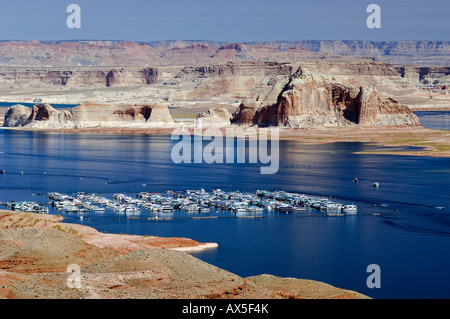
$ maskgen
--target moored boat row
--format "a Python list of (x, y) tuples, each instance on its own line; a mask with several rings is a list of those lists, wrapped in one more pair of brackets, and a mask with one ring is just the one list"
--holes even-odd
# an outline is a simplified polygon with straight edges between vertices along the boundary
[[(213, 211), (229, 211), (235, 214), (261, 214), (265, 211), (274, 211), (280, 213), (305, 212), (316, 210), (331, 216), (336, 215), (352, 215), (357, 213), (358, 207), (353, 204), (345, 204), (333, 201), (326, 197), (320, 197), (282, 191), (263, 191), (259, 190), (254, 193), (245, 193), (238, 191), (224, 191), (220, 189), (215, 189), (210, 193), (202, 190), (168, 191), (164, 193), (150, 192), (140, 192), (135, 197), (121, 193), (113, 193), (112, 200), (94, 193), (87, 193), (79, 192), (74, 196), (58, 193), (48, 193), (49, 204), (59, 211), (70, 213), (102, 212), (109, 209), (121, 214), (132, 215), (139, 215), (143, 209), (158, 213), (172, 213), (176, 210), (181, 210), (187, 213), (202, 213), (207, 214)], [(11, 209), (48, 212), (48, 208), (42, 206), (35, 203), (26, 204), (11, 202)]]

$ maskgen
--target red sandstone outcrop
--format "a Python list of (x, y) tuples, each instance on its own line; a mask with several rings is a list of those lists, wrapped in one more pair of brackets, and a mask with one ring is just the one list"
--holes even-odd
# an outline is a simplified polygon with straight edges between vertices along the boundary
[(382, 99), (375, 88), (368, 86), (362, 86), (356, 100), (357, 106), (359, 109), (359, 113), (358, 124), (368, 126), (378, 125), (381, 126), (391, 126), (420, 125), (417, 116), (413, 114), (407, 106), (399, 104), (396, 100), (390, 98)]
[(231, 119), (231, 123), (236, 124), (253, 124), (253, 119), (257, 110), (258, 110), (259, 106), (256, 101), (252, 101), (248, 100), (250, 101), (245, 101), (240, 104), (238, 108), (233, 114)]
[[(260, 126), (270, 126), (309, 127), (350, 125), (354, 124), (375, 126), (410, 125), (420, 125), (417, 118), (408, 107), (401, 105), (396, 101), (389, 98), (385, 99), (380, 96), (375, 88), (368, 86), (363, 86), (358, 89), (335, 80), (334, 78), (310, 72), (301, 67), (292, 76), (287, 84), (279, 95), (276, 103), (260, 107), (255, 113), (252, 122)], [(239, 114), (248, 110), (240, 108), (234, 118), (244, 117), (248, 124), (248, 114)]]

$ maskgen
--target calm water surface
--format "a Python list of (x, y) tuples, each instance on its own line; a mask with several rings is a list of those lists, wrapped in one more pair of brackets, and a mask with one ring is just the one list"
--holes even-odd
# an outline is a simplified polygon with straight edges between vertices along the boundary
[(421, 125), (432, 129), (445, 130), (449, 130), (450, 128), (450, 111), (417, 111), (415, 112), (414, 112), (419, 118)]
[[(182, 236), (205, 242), (217, 242), (220, 248), (195, 254), (198, 258), (243, 276), (267, 273), (276, 275), (320, 280), (342, 288), (352, 289), (376, 298), (450, 298), (450, 193), (450, 159), (420, 157), (359, 154), (357, 152), (380, 148), (367, 143), (338, 143), (323, 145), (307, 145), (294, 141), (280, 141), (280, 169), (276, 175), (261, 175), (258, 164), (173, 164), (169, 154), (175, 142), (168, 136), (117, 135), (52, 133), (0, 130), (0, 168), (6, 170), (6, 174), (0, 176), (0, 201), (27, 200), (46, 202), (46, 198), (37, 194), (56, 191), (61, 193), (94, 192), (110, 198), (114, 192), (133, 194), (143, 191), (156, 191), (198, 189), (202, 187), (208, 191), (216, 188), (254, 192), (258, 189), (295, 191), (303, 193), (331, 196), (343, 201), (359, 204), (360, 213), (382, 213), (378, 215), (363, 215), (339, 217), (304, 217), (276, 216), (265, 218), (226, 218), (197, 220), (182, 218), (155, 222), (146, 219), (151, 213), (143, 211), (139, 218), (132, 220), (112, 212), (89, 212), (82, 221), (75, 214), (64, 214), (67, 222), (82, 223), (106, 232), (167, 236)], [(381, 269), (381, 288), (368, 289), (366, 285), (368, 274), (365, 270), (369, 264), (378, 264)], [(381, 183), (379, 189), (371, 186), (374, 181)], [(359, 183), (352, 183), (354, 177), (359, 177)], [(387, 214), (398, 211), (403, 214)]]

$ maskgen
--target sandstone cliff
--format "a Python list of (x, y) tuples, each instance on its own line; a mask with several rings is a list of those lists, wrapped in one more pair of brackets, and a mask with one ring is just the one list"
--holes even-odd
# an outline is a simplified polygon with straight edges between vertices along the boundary
[(30, 108), (20, 105), (15, 105), (9, 108), (5, 115), (4, 127), (22, 127), (42, 129), (44, 128), (61, 129), (79, 128), (100, 127), (108, 128), (115, 127), (166, 127), (174, 124), (168, 106), (156, 103), (144, 105), (114, 105), (87, 103), (84, 103), (76, 107), (64, 110), (54, 108), (48, 104), (39, 105), (37, 104)]
[[(292, 76), (278, 96), (276, 104), (261, 106), (255, 113), (252, 119), (252, 123), (261, 126), (279, 125), (293, 127), (312, 127), (354, 125), (384, 126), (401, 125), (420, 125), (417, 118), (408, 107), (401, 105), (396, 101), (390, 98), (384, 98), (380, 96), (375, 88), (368, 86), (363, 86), (358, 89), (342, 83), (331, 77), (310, 72), (301, 67)], [(243, 122), (248, 122), (248, 109), (241, 106), (233, 119), (244, 118)]]
[(374, 58), (398, 64), (413, 64), (446, 65), (450, 64), (450, 41), (334, 41), (312, 40), (301, 40), (299, 41), (286, 41), (231, 43), (212, 41), (159, 41), (144, 43), (139, 43), (127, 41), (5, 41), (0, 43), (0, 65), (8, 66), (45, 67), (98, 66), (138, 66), (147, 65), (150, 60), (153, 66), (172, 65), (190, 65), (232, 62), (265, 61), (301, 61), (308, 57), (325, 58), (332, 56), (360, 56)]
[(253, 44), (258, 45), (273, 46), (280, 50), (286, 50), (295, 46), (299, 46), (313, 52), (324, 55), (348, 55), (372, 57), (396, 64), (409, 64), (448, 65), (450, 62), (450, 41), (373, 41), (351, 40), (302, 40), (300, 41), (280, 41), (253, 43), (247, 43), (247, 45)]
[(409, 66), (406, 65), (394, 67), (400, 75), (418, 88), (446, 90), (450, 84), (450, 67), (438, 66)]
[(4, 121), (4, 127), (14, 127), (23, 126), (30, 116), (32, 111), (31, 108), (29, 108), (23, 105), (18, 104), (10, 107), (5, 114)]
[(238, 108), (233, 114), (231, 119), (231, 123), (236, 124), (251, 124), (253, 123), (253, 119), (257, 110), (258, 110), (259, 106), (255, 101), (250, 101), (250, 100), (241, 103)]
[(315, 73), (327, 74), (334, 77), (337, 81), (357, 87), (364, 86), (375, 86), (380, 94), (387, 93), (402, 104), (422, 108), (427, 106), (440, 107), (448, 107), (450, 103), (448, 67), (417, 67), (407, 66), (397, 67), (385, 62), (361, 61), (357, 62), (320, 60), (309, 60), (295, 63), (277, 62), (230, 62), (219, 64), (206, 64), (191, 66), (129, 67), (114, 68), (100, 67), (38, 68), (0, 67), (0, 95), (2, 101), (18, 103), (47, 101), (52, 104), (79, 104), (89, 101), (101, 104), (142, 104), (149, 100), (161, 100), (173, 107), (182, 106), (203, 106), (206, 111), (209, 107), (231, 105), (238, 107), (242, 100), (254, 100), (263, 106), (276, 103), (278, 96), (288, 82), (291, 75), (300, 65)]
[(73, 128), (72, 118), (73, 118), (71, 111), (61, 110), (57, 110), (48, 104), (39, 105), (37, 104), (30, 108), (19, 104), (10, 107), (6, 113), (3, 126), (6, 127), (17, 127), (40, 128)]
[(118, 87), (124, 87), (136, 85), (146, 85), (158, 82), (158, 70), (155, 68), (144, 67), (112, 68), (99, 67), (95, 68), (89, 67), (68, 67), (66, 68), (2, 68), (0, 75), (0, 88), (8, 89), (15, 88), (55, 88), (61, 90), (67, 90), (85, 88)]
[(198, 113), (196, 117), (197, 123), (200, 123), (199, 121), (201, 121), (201, 125), (203, 127), (221, 127), (230, 125), (231, 116), (227, 109), (223, 108), (211, 108), (206, 112)]

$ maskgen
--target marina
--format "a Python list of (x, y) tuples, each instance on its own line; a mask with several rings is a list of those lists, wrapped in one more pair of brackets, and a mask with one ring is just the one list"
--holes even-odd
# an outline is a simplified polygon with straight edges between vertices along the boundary
[[(258, 190), (254, 193), (249, 193), (237, 191), (224, 191), (218, 188), (209, 193), (202, 188), (201, 190), (174, 191), (170, 190), (162, 193), (154, 192), (141, 192), (133, 195), (122, 193), (114, 193), (111, 198), (93, 193), (79, 192), (73, 195), (54, 192), (46, 194), (47, 203), (37, 203), (33, 201), (14, 201), (1, 203), (11, 210), (46, 214), (50, 213), (49, 206), (57, 213), (79, 214), (81, 218), (89, 213), (96, 213), (101, 214), (106, 211), (110, 211), (120, 216), (124, 216), (130, 219), (145, 218), (151, 221), (179, 219), (210, 219), (234, 217), (240, 218), (276, 217), (285, 216), (298, 217), (331, 216), (374, 215), (374, 211), (358, 212), (358, 205), (339, 202), (330, 198), (282, 191), (264, 191)], [(397, 211), (390, 211), (386, 204), (374, 205), (386, 210), (383, 214), (401, 213)], [(143, 211), (148, 213), (144, 216), (140, 216)]]
[(111, 198), (92, 193), (79, 192), (74, 195), (64, 194), (56, 192), (46, 193), (47, 203), (40, 204), (30, 201), (17, 202), (15, 201), (3, 203), (6, 207), (12, 210), (40, 213), (50, 213), (47, 204), (59, 212), (85, 214), (89, 212), (96, 212), (101, 213), (108, 209), (125, 216), (139, 216), (144, 209), (154, 214), (148, 220), (155, 220), (160, 217), (164, 218), (178, 210), (187, 214), (196, 214), (227, 213), (231, 216), (242, 217), (257, 217), (266, 212), (275, 212), (281, 214), (301, 213), (310, 215), (319, 214), (330, 216), (356, 215), (359, 209), (356, 204), (345, 204), (331, 200), (330, 198), (313, 196), (283, 191), (264, 191), (258, 190), (254, 193), (248, 193), (237, 191), (224, 191), (220, 189), (215, 189), (211, 192), (206, 192), (203, 188), (199, 190), (173, 191), (169, 190), (163, 193), (153, 192), (140, 192), (133, 196), (123, 193), (114, 193)]
[(224, 191), (220, 189), (214, 189), (211, 193), (202, 189), (197, 191), (193, 190), (182, 191), (150, 192), (141, 192), (136, 194), (114, 193), (110, 198), (94, 193), (79, 192), (73, 195), (54, 192), (38, 195), (45, 195), (48, 201), (44, 203), (38, 203), (31, 201), (18, 202), (14, 201), (1, 203), (11, 210), (45, 214), (54, 213), (73, 217), (78, 216), (81, 222), (87, 217), (97, 219), (101, 216), (110, 218), (111, 214), (130, 220), (167, 221), (186, 220), (208, 220), (238, 218), (272, 218), (295, 217), (336, 217), (361, 215), (374, 215), (372, 216), (399, 214), (407, 212), (390, 209), (387, 204), (372, 204), (366, 203), (364, 211), (359, 211), (358, 205), (340, 202), (327, 197), (316, 196), (282, 191), (264, 191), (258, 190), (254, 193), (248, 193), (237, 191)]

